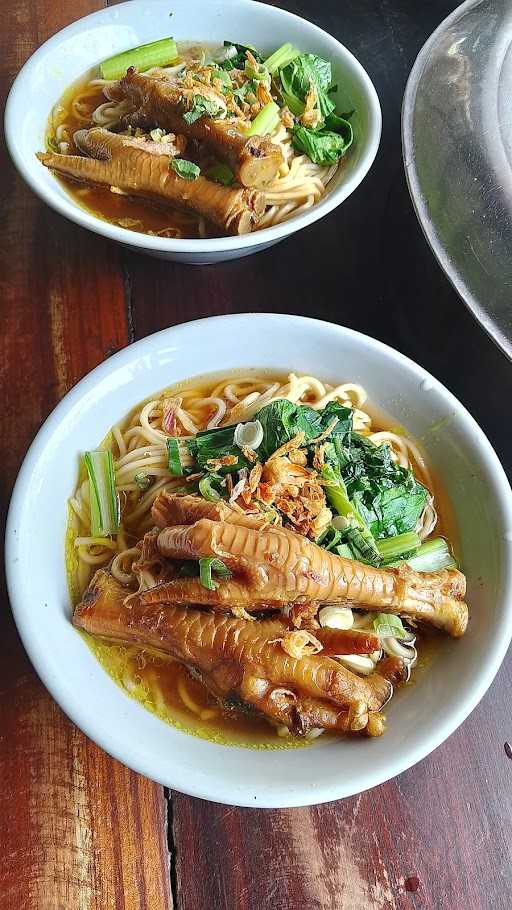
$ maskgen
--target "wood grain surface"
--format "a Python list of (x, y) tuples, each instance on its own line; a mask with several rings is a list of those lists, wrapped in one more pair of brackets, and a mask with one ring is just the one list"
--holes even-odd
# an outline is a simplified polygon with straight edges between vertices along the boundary
[[(0, 664), (0, 910), (386, 910), (505, 910), (512, 904), (512, 763), (503, 746), (512, 736), (511, 659), (504, 664), (492, 688), (465, 724), (430, 757), (392, 782), (352, 799), (310, 809), (277, 811), (245, 810), (207, 803), (165, 790), (110, 759), (67, 720), (36, 678), (18, 640), (3, 589), (1, 610), (4, 647)], [(511, 367), (474, 322), (437, 267), (417, 225), (405, 185), (400, 151), (400, 105), (407, 74), (424, 39), (455, 4), (441, 0), (324, 0), (316, 5), (300, 0), (277, 4), (315, 21), (342, 40), (358, 56), (377, 86), (383, 108), (384, 132), (378, 159), (361, 189), (322, 222), (257, 256), (213, 267), (193, 268), (136, 255), (87, 233), (51, 212), (23, 185), (2, 148), (0, 206), (2, 211), (0, 373), (1, 504), (4, 516), (13, 482), (26, 449), (50, 409), (81, 376), (126, 343), (169, 325), (206, 315), (253, 310), (305, 314), (349, 325), (394, 345), (437, 375), (466, 404), (495, 445), (507, 469), (512, 469), (512, 439), (506, 415), (512, 389)], [(4, 10), (0, 60), (1, 88), (4, 97), (19, 67), (42, 41), (66, 24), (103, 5), (95, 0), (20, 0)]]

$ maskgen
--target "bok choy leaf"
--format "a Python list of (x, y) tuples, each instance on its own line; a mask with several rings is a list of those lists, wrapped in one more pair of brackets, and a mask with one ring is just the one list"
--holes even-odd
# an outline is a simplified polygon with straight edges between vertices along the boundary
[(314, 163), (325, 166), (334, 163), (345, 154), (353, 140), (352, 126), (345, 120), (346, 128), (341, 132), (335, 132), (328, 130), (313, 130), (296, 123), (293, 130), (292, 142), (293, 146), (297, 151), (305, 153)]
[(352, 411), (335, 401), (329, 402), (323, 410), (317, 411), (307, 406), (295, 404), (284, 399), (272, 402), (260, 410), (256, 415), (263, 428), (263, 440), (258, 450), (258, 454), (262, 461), (266, 461), (270, 455), (300, 432), (304, 433), (306, 443), (320, 435), (333, 424), (332, 435), (348, 439), (352, 423)]

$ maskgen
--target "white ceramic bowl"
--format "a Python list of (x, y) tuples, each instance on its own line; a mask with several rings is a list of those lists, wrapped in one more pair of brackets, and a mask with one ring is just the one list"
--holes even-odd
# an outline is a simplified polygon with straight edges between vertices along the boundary
[[(98, 11), (77, 21), (54, 36), (35, 52), (21, 70), (12, 87), (6, 107), (5, 126), (7, 144), (15, 165), (32, 189), (49, 205), (78, 224), (134, 249), (164, 258), (199, 264), (237, 258), (266, 248), (327, 214), (351, 194), (364, 178), (375, 157), (380, 139), (381, 116), (378, 98), (368, 75), (352, 54), (335, 39), (314, 25), (281, 9), (246, 0), (172, 0), (133, 0)], [(352, 121), (355, 133), (355, 143), (344, 166), (333, 180), (328, 192), (318, 205), (285, 223), (249, 235), (201, 240), (176, 240), (135, 233), (100, 220), (78, 206), (52, 174), (34, 156), (45, 147), (44, 137), (49, 113), (66, 88), (89, 69), (113, 54), (170, 34), (179, 40), (206, 40), (219, 43), (226, 39), (252, 44), (269, 53), (287, 41), (330, 60), (339, 89), (336, 96), (338, 109), (355, 109)]]
[[(501, 466), (487, 439), (464, 407), (432, 376), (393, 349), (354, 331), (315, 320), (287, 316), (250, 314), (206, 319), (167, 329), (120, 351), (82, 380), (53, 411), (33, 442), (18, 477), (9, 512), (6, 553), (9, 592), (17, 626), (30, 657), (41, 678), (68, 716), (104, 749), (134, 769), (174, 789), (216, 801), (247, 806), (278, 807), (312, 804), (352, 795), (387, 780), (426, 756), (458, 727), (487, 690), (506, 652), (512, 633), (511, 570), (512, 494)], [(213, 744), (168, 726), (131, 699), (107, 676), (71, 624), (64, 561), (66, 502), (76, 483), (79, 453), (99, 442), (113, 424), (141, 400), (173, 382), (202, 373), (241, 367), (303, 370), (331, 380), (351, 379), (364, 384), (371, 398), (421, 439), (436, 470), (441, 474), (456, 512), (463, 566), (467, 574), (471, 621), (466, 635), (459, 641), (444, 639), (429, 673), (418, 675), (416, 684), (400, 691), (387, 709), (389, 728), (381, 739), (361, 738), (318, 743), (309, 749), (267, 752)]]

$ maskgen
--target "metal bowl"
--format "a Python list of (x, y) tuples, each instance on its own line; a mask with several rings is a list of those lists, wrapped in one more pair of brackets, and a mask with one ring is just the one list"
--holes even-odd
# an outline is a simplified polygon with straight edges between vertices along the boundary
[(422, 228), (441, 266), (471, 311), (506, 354), (512, 359), (512, 8), (510, 0), (468, 0), (443, 21), (420, 51), (407, 83), (402, 112), (402, 133), (405, 167), (410, 193)]

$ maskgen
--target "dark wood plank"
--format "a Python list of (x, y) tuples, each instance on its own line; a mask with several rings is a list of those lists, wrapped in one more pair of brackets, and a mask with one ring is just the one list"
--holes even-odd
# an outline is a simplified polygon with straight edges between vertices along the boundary
[[(166, 834), (166, 805), (162, 788), (126, 769), (89, 741), (62, 714), (34, 674), (18, 640), (2, 584), (1, 605), (3, 650), (0, 666), (0, 841), (3, 858), (0, 868), (0, 904), (8, 910), (114, 910), (158, 910), (172, 907)], [(16, 175), (3, 149), (0, 167), (2, 218), (1, 275), (2, 329), (0, 336), (0, 430), (2, 465), (0, 483), (3, 518), (10, 491), (27, 446), (52, 407), (80, 377), (128, 341), (123, 276), (118, 249), (64, 221), (41, 204)], [(67, 6), (24, 0), (11, 6), (1, 36), (0, 72), (3, 97), (20, 65), (41, 42), (71, 20), (102, 5), (94, 0), (76, 0)]]
[[(303, 0), (291, 0), (282, 5), (313, 20), (339, 37), (365, 64), (379, 90), (384, 116), (383, 139), (377, 162), (361, 188), (339, 209), (317, 225), (257, 256), (217, 266), (194, 268), (123, 254), (130, 281), (136, 338), (185, 320), (216, 314), (254, 310), (303, 314), (348, 325), (388, 342), (432, 370), (468, 406), (493, 441), (508, 468), (512, 470), (512, 438), (502, 410), (512, 388), (511, 367), (474, 322), (435, 263), (415, 218), (405, 185), (400, 148), (400, 104), (408, 72), (424, 39), (455, 4), (440, 0), (422, 5), (409, 0), (353, 0), (342, 4), (329, 0), (314, 8)], [(296, 908), (307, 910), (421, 910), (504, 908), (510, 907), (512, 843), (511, 763), (502, 746), (511, 737), (511, 664), (508, 660), (479, 708), (455, 735), (424, 762), (379, 789), (345, 801), (311, 809), (265, 812), (212, 805), (173, 793), (173, 836), (177, 903), (179, 910)]]

